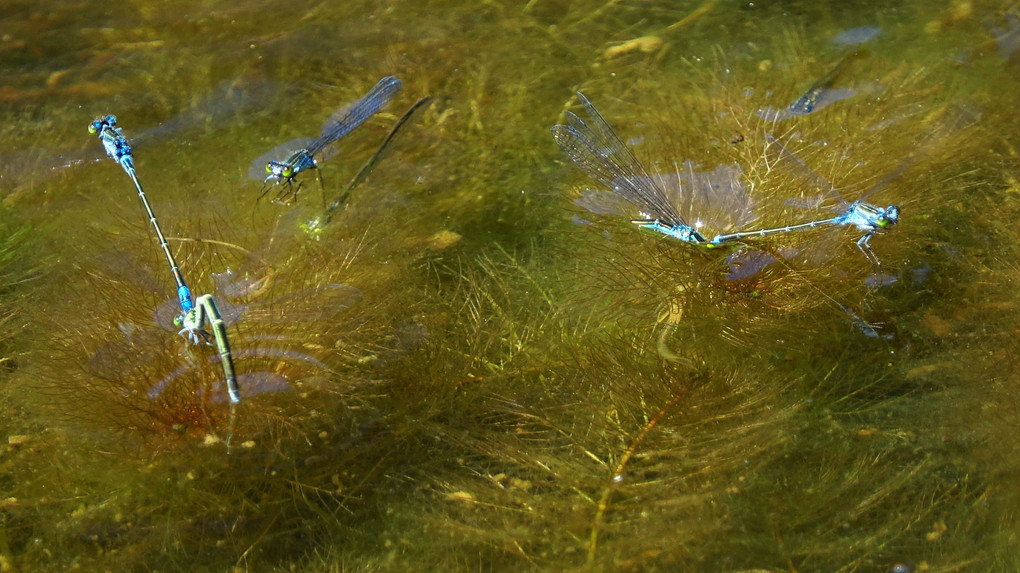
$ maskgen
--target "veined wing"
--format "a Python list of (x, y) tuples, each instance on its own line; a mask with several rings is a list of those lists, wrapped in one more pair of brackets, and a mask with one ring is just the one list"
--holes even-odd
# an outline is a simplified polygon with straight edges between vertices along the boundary
[(803, 161), (787, 148), (777, 139), (770, 134), (766, 134), (766, 155), (773, 166), (783, 166), (791, 171), (803, 182), (821, 192), (821, 196), (816, 202), (818, 206), (825, 204), (837, 212), (844, 211), (850, 203), (836, 190), (833, 185), (809, 168)]
[(591, 177), (629, 202), (651, 218), (657, 218), (673, 226), (687, 226), (677, 209), (637, 159), (627, 145), (622, 141), (588, 99), (579, 93), (578, 97), (586, 110), (591, 126), (569, 111), (566, 115), (567, 125), (555, 125), (552, 130), (553, 137), (562, 150)]
[(309, 156), (314, 156), (333, 143), (343, 138), (383, 108), (402, 89), (402, 82), (397, 78), (390, 75), (381, 80), (363, 97), (349, 106), (339, 119), (330, 122), (325, 126), (321, 135), (306, 148)]
[(912, 151), (890, 172), (859, 198), (857, 202), (862, 202), (904, 174), (920, 161), (926, 157), (943, 141), (954, 136), (976, 122), (979, 114), (976, 110), (959, 105), (954, 105), (938, 112), (939, 118), (934, 121), (934, 125), (926, 131), (929, 135), (912, 147)]

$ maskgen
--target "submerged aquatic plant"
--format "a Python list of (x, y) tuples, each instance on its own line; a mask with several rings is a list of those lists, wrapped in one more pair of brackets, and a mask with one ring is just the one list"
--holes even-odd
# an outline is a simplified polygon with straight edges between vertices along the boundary
[(0, 298), (3, 302), (0, 314), (0, 371), (15, 367), (14, 360), (14, 350), (10, 342), (18, 327), (19, 316), (22, 310), (22, 299), (21, 290), (23, 286), (39, 276), (35, 263), (31, 262), (25, 254), (29, 247), (32, 231), (30, 227), (10, 228), (15, 226), (12, 221), (3, 220), (0, 224), (0, 266)]
[[(110, 249), (118, 241), (106, 241), (106, 249), (95, 249), (80, 259), (89, 262), (68, 275), (71, 305), (83, 296), (95, 301), (91, 309), (103, 327), (87, 330), (75, 327), (74, 320), (52, 325), (54, 345), (67, 364), (79, 364), (75, 374), (48, 372), (43, 376), (55, 382), (46, 389), (60, 405), (70, 399), (79, 404), (68, 421), (93, 423), (98, 427), (119, 428), (125, 437), (147, 441), (154, 435), (198, 437), (222, 433), (225, 392), (218, 356), (188, 347), (177, 334), (175, 301), (147, 268), (129, 259), (130, 253)], [(247, 442), (287, 419), (287, 409), (300, 407), (290, 396), (337, 392), (337, 378), (359, 355), (358, 350), (337, 351), (358, 336), (343, 322), (342, 313), (357, 305), (363, 296), (359, 289), (332, 281), (349, 269), (361, 247), (355, 241), (347, 258), (341, 257), (333, 269), (305, 267), (298, 261), (281, 259), (286, 268), (268, 264), (259, 254), (278, 255), (285, 241), (273, 234), (253, 253), (224, 241), (185, 242), (181, 264), (196, 278), (210, 275), (222, 314), (231, 338), (242, 396), (254, 399), (252, 404), (241, 406), (236, 434)], [(219, 251), (219, 258), (206, 258), (205, 253)], [(287, 231), (297, 236), (301, 231), (295, 226)]]
[[(534, 253), (512, 255), (496, 251), (469, 265), (437, 268), (429, 339), (419, 352), (402, 361), (391, 392), (412, 392), (423, 399), (407, 402), (398, 418), (410, 421), (435, 459), (420, 459), (404, 476), (425, 491), (413, 506), (389, 508), (401, 534), (400, 563), (439, 562), (443, 568), (461, 567), (464, 554), (509, 568), (601, 567), (619, 563), (707, 568), (723, 563), (734, 569), (779, 567), (788, 551), (799, 565), (831, 568), (845, 559), (818, 553), (819, 541), (838, 539), (840, 520), (859, 521), (858, 504), (895, 505), (920, 475), (940, 464), (896, 442), (894, 426), (885, 447), (894, 450), (899, 469), (880, 460), (856, 469), (853, 481), (842, 481), (836, 467), (850, 467), (867, 458), (875, 440), (861, 429), (888, 416), (888, 396), (903, 391), (903, 379), (875, 369), (882, 357), (854, 364), (842, 340), (820, 339), (805, 349), (784, 340), (733, 361), (733, 353), (700, 352), (698, 363), (665, 359), (628, 323), (605, 311), (618, 296), (609, 291), (585, 306), (571, 300), (576, 281), (535, 271), (550, 268), (549, 261)], [(810, 507), (839, 507), (833, 526), (810, 540), (787, 531), (798, 523), (826, 520), (793, 502), (804, 493), (785, 489), (774, 479), (800, 462), (822, 488)], [(859, 557), (859, 564), (916, 556), (913, 549), (887, 545), (914, 522), (908, 514), (875, 533), (880, 547)], [(802, 359), (827, 356), (811, 373), (797, 373)], [(744, 559), (730, 550), (742, 540), (757, 550)], [(919, 505), (938, 484), (931, 483), (910, 495)], [(342, 551), (325, 555), (352, 563), (367, 563)], [(946, 494), (965, 503), (973, 494), (963, 488)], [(783, 503), (762, 505), (759, 495), (783, 498)], [(756, 523), (760, 530), (740, 531), (748, 523)], [(729, 518), (736, 512), (746, 516), (737, 523)]]

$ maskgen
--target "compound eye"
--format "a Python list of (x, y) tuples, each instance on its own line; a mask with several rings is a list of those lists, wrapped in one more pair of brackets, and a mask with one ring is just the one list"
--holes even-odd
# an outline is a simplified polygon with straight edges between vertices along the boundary
[(266, 165), (265, 169), (267, 173), (272, 174), (273, 174), (273, 162), (268, 162)]
[(283, 177), (287, 178), (291, 178), (292, 177), (294, 173), (293, 168), (289, 167), (287, 167), (283, 169), (282, 173)]
[(883, 216), (885, 223), (889, 225), (894, 225), (898, 223), (898, 219), (899, 215), (898, 209), (894, 206), (889, 206), (886, 210)]

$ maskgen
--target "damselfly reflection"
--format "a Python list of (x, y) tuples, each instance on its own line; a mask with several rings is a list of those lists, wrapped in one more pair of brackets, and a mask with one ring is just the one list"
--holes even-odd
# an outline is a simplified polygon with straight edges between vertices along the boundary
[(767, 268), (776, 265), (785, 268), (787, 274), (816, 293), (815, 299), (827, 302), (834, 308), (846, 316), (857, 331), (870, 338), (891, 340), (894, 336), (883, 323), (864, 320), (849, 303), (840, 302), (835, 295), (829, 293), (794, 269), (790, 262), (802, 255), (804, 250), (790, 247), (780, 247), (771, 252), (739, 248), (728, 255), (725, 262), (730, 271), (724, 277), (730, 281), (742, 281), (758, 275)]
[(786, 107), (778, 110), (768, 107), (758, 111), (758, 116), (767, 121), (781, 121), (797, 117), (805, 116), (825, 108), (834, 103), (852, 98), (857, 92), (851, 88), (834, 88), (833, 86), (839, 77), (844, 74), (849, 65), (861, 55), (857, 51), (844, 56), (824, 77), (814, 84), (799, 98)]
[[(862, 49), (853, 49), (842, 56), (839, 60), (822, 78), (817, 81), (800, 97), (785, 108), (776, 110), (770, 107), (759, 110), (756, 115), (767, 121), (781, 121), (811, 114), (837, 102), (849, 99), (855, 96), (857, 92), (854, 88), (834, 88), (837, 81), (843, 77), (854, 62), (866, 56), (867, 52)], [(879, 34), (878, 28), (870, 27), (848, 29), (833, 38), (832, 43), (844, 46), (855, 46), (869, 41)]]

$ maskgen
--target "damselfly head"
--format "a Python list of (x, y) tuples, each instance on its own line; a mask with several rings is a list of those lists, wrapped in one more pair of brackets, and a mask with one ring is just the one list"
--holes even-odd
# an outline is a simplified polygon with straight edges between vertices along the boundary
[(273, 179), (278, 182), (285, 179), (290, 180), (294, 175), (293, 167), (289, 163), (274, 161), (269, 161), (266, 166), (266, 171), (269, 175), (267, 179)]
[(94, 134), (101, 133), (106, 127), (114, 127), (116, 124), (116, 120), (115, 116), (110, 115), (108, 116), (103, 116), (95, 119), (88, 127), (90, 134)]
[(878, 227), (889, 227), (897, 224), (899, 219), (899, 214), (898, 207), (894, 206), (888, 206), (885, 210), (884, 214), (880, 215), (878, 219)]

